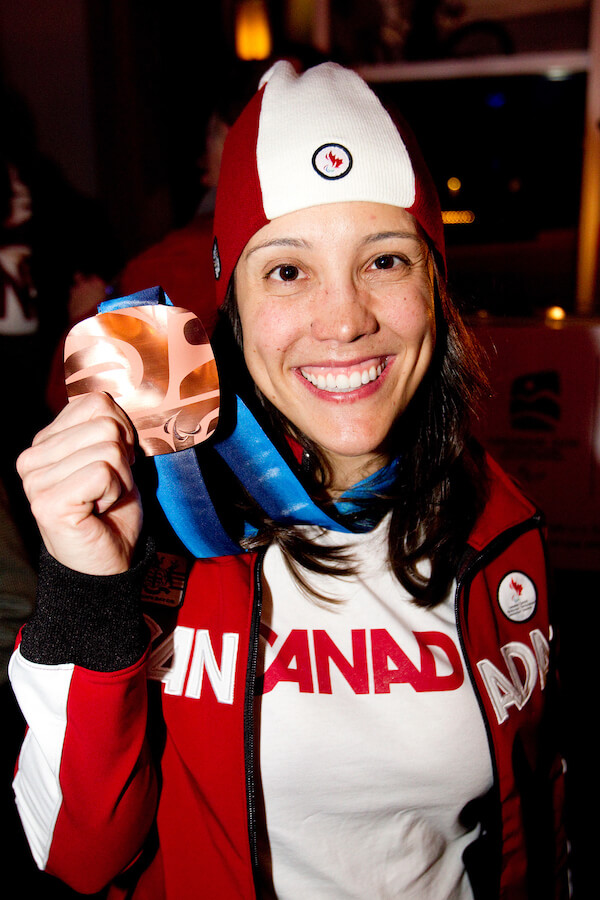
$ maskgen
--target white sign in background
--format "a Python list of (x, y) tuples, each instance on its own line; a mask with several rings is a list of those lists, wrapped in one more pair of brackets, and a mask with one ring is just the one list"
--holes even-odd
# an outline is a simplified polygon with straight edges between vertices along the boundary
[(489, 357), (489, 372), (493, 395), (484, 405), (479, 425), (479, 434), (485, 446), (501, 465), (519, 481), (522, 487), (541, 507), (547, 518), (551, 565), (561, 569), (600, 570), (600, 322), (570, 321), (551, 323), (481, 318), (471, 323)]

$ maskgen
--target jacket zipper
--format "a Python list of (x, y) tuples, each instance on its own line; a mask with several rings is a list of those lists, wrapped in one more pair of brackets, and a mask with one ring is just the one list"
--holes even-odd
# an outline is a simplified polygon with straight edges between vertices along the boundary
[(248, 829), (251, 859), (255, 884), (257, 880), (258, 870), (258, 858), (256, 816), (255, 753), (254, 712), (256, 674), (258, 653), (262, 602), (262, 566), (265, 554), (264, 551), (255, 559), (253, 577), (253, 607), (250, 634), (248, 661), (246, 677), (244, 711), (244, 746), (246, 773), (247, 813)]

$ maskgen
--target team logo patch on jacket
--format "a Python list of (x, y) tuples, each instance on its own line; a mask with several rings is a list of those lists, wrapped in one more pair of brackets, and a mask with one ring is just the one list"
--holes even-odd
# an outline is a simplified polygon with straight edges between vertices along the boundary
[(534, 614), (537, 606), (537, 592), (533, 581), (523, 572), (515, 571), (506, 575), (502, 580), (498, 588), (498, 602), (503, 613), (510, 620), (516, 622), (525, 622)]

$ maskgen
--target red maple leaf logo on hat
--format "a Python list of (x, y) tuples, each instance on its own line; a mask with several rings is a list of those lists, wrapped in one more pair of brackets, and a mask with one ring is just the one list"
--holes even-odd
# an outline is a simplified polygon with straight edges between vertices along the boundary
[(333, 151), (329, 151), (326, 157), (334, 168), (339, 168), (343, 163), (343, 159), (334, 155)]
[(514, 578), (512, 578), (510, 583), (510, 587), (514, 590), (516, 594), (520, 596), (523, 590), (523, 585), (516, 582)]

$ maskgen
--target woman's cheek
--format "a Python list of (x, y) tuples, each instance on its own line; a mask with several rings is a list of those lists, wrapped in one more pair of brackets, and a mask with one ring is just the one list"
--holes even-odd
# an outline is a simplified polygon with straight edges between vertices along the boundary
[(396, 333), (403, 336), (407, 339), (423, 337), (429, 334), (433, 335), (435, 328), (435, 317), (433, 305), (423, 298), (410, 298), (406, 297), (394, 304), (393, 312), (388, 319), (389, 327)]

